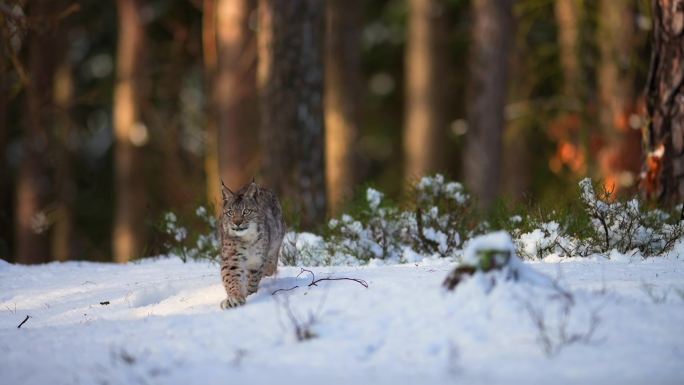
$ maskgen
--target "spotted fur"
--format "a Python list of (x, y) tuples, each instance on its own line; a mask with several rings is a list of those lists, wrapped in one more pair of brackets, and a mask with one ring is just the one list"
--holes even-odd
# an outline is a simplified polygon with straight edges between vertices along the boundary
[(257, 292), (259, 283), (262, 277), (272, 275), (276, 272), (279, 251), (281, 246), (285, 228), (283, 223), (281, 207), (274, 193), (252, 182), (234, 193), (222, 183), (223, 209), (220, 219), (221, 253), (221, 277), (228, 297), (221, 302), (221, 308), (225, 309), (244, 305), (246, 297), (251, 294)]

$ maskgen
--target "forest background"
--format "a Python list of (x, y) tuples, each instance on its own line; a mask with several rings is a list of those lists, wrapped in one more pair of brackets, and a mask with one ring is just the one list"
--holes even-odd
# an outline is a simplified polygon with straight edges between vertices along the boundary
[(424, 175), (439, 172), (465, 183), (484, 212), (499, 204), (559, 205), (577, 195), (576, 181), (589, 175), (615, 194), (643, 193), (644, 148), (649, 126), (646, 97), (656, 1), (638, 0), (370, 0), (149, 0), (83, 1), (53, 0), (10, 0), (0, 3), (1, 54), (0, 59), (0, 258), (13, 262), (34, 263), (68, 259), (124, 262), (137, 257), (165, 253), (163, 236), (156, 226), (165, 211), (191, 217), (199, 204), (217, 205), (221, 178), (233, 190), (252, 180), (276, 190), (283, 200), (291, 228), (315, 229), (353, 204), (353, 197), (370, 184), (398, 202), (409, 193), (407, 185)]

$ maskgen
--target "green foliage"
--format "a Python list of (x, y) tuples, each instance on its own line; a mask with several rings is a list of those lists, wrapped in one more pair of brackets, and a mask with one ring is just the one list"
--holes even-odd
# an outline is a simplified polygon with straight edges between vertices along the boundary
[[(289, 232), (284, 239), (280, 260), (283, 265), (346, 265), (364, 263), (374, 260), (409, 262), (422, 257), (460, 258), (464, 243), (474, 235), (500, 229), (508, 232), (514, 240), (518, 255), (524, 259), (540, 259), (552, 254), (562, 257), (584, 257), (597, 254), (608, 256), (614, 250), (621, 254), (638, 254), (644, 257), (662, 255), (670, 250), (684, 234), (684, 225), (679, 216), (657, 209), (645, 209), (638, 199), (613, 200), (608, 192), (593, 185), (589, 179), (582, 180), (574, 200), (551, 207), (514, 205), (500, 200), (489, 213), (483, 214), (473, 208), (472, 201), (460, 183), (446, 180), (441, 174), (420, 179), (414, 186), (402, 206), (384, 198), (384, 194), (370, 187), (366, 189), (364, 199), (357, 199), (350, 209), (351, 213), (330, 220), (322, 236), (307, 233)], [(220, 253), (216, 221), (211, 210), (200, 207), (196, 210), (193, 229), (201, 225), (202, 231), (190, 234), (173, 213), (167, 213), (158, 228), (167, 236), (165, 244), (170, 252), (184, 260), (216, 260)], [(507, 257), (498, 251), (491, 250), (480, 255), (481, 269), (486, 270)]]
[(614, 199), (611, 194), (600, 186), (595, 185), (587, 178), (579, 182), (578, 198), (560, 209), (546, 210), (540, 208), (531, 211), (526, 219), (533, 230), (524, 232), (513, 230), (520, 256), (529, 259), (541, 258), (553, 253), (563, 257), (583, 257), (595, 254), (608, 255), (614, 250), (622, 254), (639, 254), (643, 257), (658, 256), (668, 252), (684, 234), (684, 226), (679, 216), (659, 209), (646, 209), (637, 197), (626, 199)]
[(220, 245), (217, 227), (217, 222), (212, 213), (213, 211), (203, 206), (199, 206), (195, 212), (194, 228), (202, 229), (191, 234), (187, 230), (187, 224), (181, 224), (176, 215), (172, 212), (167, 212), (159, 223), (158, 228), (166, 237), (164, 244), (170, 254), (177, 255), (184, 263), (188, 260), (208, 260), (214, 262), (218, 261), (220, 254)]

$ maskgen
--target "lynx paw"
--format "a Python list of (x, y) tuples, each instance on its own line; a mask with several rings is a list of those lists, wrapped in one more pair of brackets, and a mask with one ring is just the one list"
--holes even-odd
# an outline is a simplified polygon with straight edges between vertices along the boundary
[(245, 298), (237, 298), (229, 297), (225, 299), (220, 303), (220, 305), (221, 309), (225, 310), (226, 309), (232, 308), (244, 305), (246, 301)]

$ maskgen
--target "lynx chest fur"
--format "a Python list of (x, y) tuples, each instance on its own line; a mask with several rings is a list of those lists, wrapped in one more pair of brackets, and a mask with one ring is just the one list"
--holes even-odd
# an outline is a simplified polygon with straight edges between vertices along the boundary
[(277, 268), (278, 256), (284, 234), (284, 226), (280, 204), (274, 193), (252, 182), (234, 193), (222, 184), (223, 210), (220, 217), (219, 226), (221, 242), (221, 278), (227, 294), (227, 298), (221, 302), (221, 308), (225, 309), (239, 306), (244, 304), (247, 296), (257, 291), (259, 283), (262, 277), (274, 274)]

